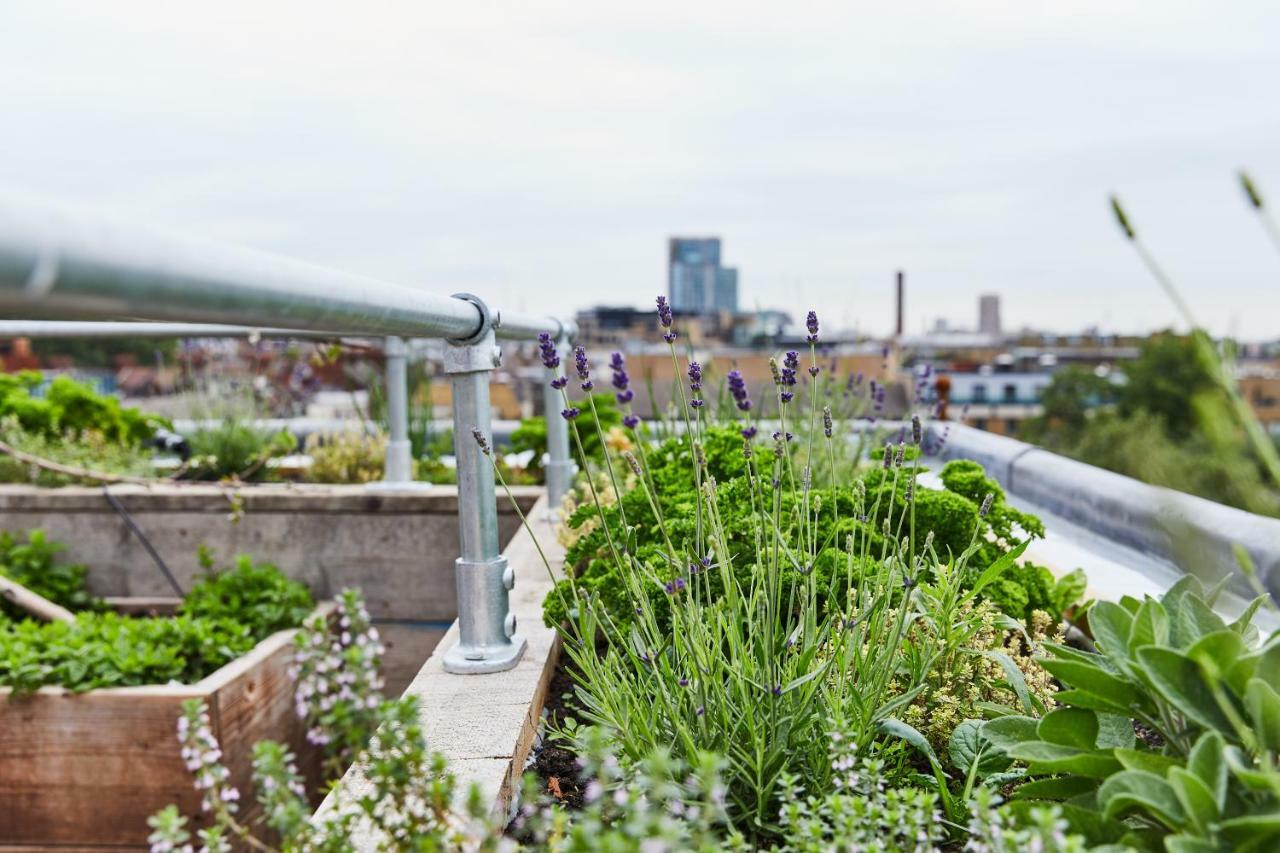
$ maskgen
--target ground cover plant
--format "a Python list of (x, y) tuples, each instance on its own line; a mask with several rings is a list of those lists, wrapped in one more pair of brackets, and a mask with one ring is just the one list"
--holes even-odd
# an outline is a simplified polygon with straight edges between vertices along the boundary
[(0, 686), (11, 687), (16, 695), (54, 684), (77, 692), (103, 687), (161, 684), (173, 681), (192, 684), (245, 653), (273, 632), (299, 625), (315, 605), (306, 587), (285, 577), (277, 568), (241, 557), (230, 567), (216, 571), (208, 561), (206, 575), (188, 592), (173, 617), (130, 617), (106, 610), (84, 588), (85, 567), (54, 564), (53, 556), (59, 548), (37, 532), (23, 545), (17, 545), (9, 534), (0, 535), (0, 571), (76, 612), (74, 622), (42, 622), (8, 611), (11, 618), (0, 617)]
[[(147, 445), (158, 427), (169, 425), (164, 419), (122, 406), (115, 397), (96, 393), (89, 385), (61, 375), (47, 382), (39, 372), (25, 371), (14, 374), (0, 374), (0, 444), (20, 453), (74, 469), (87, 468), (117, 476), (144, 476), (151, 473), (151, 454)], [(7, 448), (0, 457), (0, 482), (27, 482), (51, 486), (82, 482), (81, 478), (14, 459)]]

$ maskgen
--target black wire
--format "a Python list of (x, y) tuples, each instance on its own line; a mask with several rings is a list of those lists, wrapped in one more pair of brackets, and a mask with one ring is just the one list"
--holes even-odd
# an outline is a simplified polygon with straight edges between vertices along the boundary
[(115, 495), (110, 492), (108, 486), (103, 485), (103, 494), (109, 504), (125, 523), (150, 556), (153, 561), (163, 574), (178, 597), (184, 597), (184, 593), (176, 578), (135, 521)]

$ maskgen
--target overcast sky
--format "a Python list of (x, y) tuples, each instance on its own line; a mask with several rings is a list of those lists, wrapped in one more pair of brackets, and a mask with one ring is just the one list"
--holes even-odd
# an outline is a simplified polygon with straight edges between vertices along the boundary
[(1119, 192), (1139, 229), (1207, 326), (1251, 339), (1280, 337), (1280, 255), (1244, 204), (1234, 173), (1243, 165), (1280, 207), (1280, 5), (1274, 2), (936, 3), (538, 3), (26, 2), (0, 3), (0, 186), (69, 201), (198, 236), (270, 250), (447, 293), (464, 288), (514, 308), (560, 312), (599, 302), (644, 305), (665, 288), (665, 240), (674, 234), (721, 235), (726, 262), (739, 266), (743, 307), (817, 308), (830, 322), (880, 334), (892, 329), (892, 271), (908, 271), (908, 331), (945, 316), (952, 325), (974, 325), (978, 293), (1001, 293), (1006, 327), (1143, 331), (1175, 323), (1175, 314), (1119, 236), (1105, 204), (1108, 192)]

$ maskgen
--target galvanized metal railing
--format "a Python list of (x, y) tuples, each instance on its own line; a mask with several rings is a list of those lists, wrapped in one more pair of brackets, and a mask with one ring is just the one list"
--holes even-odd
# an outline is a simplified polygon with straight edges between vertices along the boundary
[[(263, 253), (212, 246), (143, 232), (60, 211), (0, 200), (0, 316), (222, 325), (216, 334), (242, 334), (255, 329), (272, 332), (385, 337), (391, 428), (387, 476), (407, 481), (409, 471), (404, 338), (443, 338), (447, 343), (443, 365), (451, 383), (458, 486), (459, 556), (456, 569), (460, 640), (444, 657), (445, 669), (457, 673), (499, 672), (515, 666), (526, 647), (507, 603), (515, 575), (500, 552), (494, 477), (491, 464), (471, 437), (474, 429), (490, 435), (489, 377), (502, 361), (497, 339), (529, 340), (546, 331), (565, 345), (575, 332), (573, 323), (546, 316), (499, 312), (474, 295), (437, 296), (411, 287), (343, 273)], [(547, 489), (551, 505), (557, 505), (571, 477), (567, 427), (560, 417), (557, 392), (545, 389), (548, 441)], [(113, 323), (112, 334), (128, 332)]]

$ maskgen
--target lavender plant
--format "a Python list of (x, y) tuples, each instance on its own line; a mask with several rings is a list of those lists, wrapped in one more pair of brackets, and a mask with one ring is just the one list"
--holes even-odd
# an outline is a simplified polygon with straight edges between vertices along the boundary
[[(915, 745), (926, 739), (899, 717), (925, 688), (927, 675), (942, 655), (961, 654), (983, 626), (971, 605), (979, 590), (1006, 571), (1021, 551), (1015, 547), (990, 566), (968, 564), (981, 549), (978, 509), (953, 550), (940, 553), (917, 511), (922, 425), (912, 429), (910, 459), (905, 443), (889, 448), (870, 481), (839, 463), (834, 444), (845, 441), (822, 399), (816, 314), (808, 318), (810, 361), (802, 381), (800, 352), (790, 351), (772, 365), (779, 428), (764, 436), (754, 422), (738, 423), (732, 460), (723, 451), (724, 430), (709, 423), (701, 364), (679, 362), (674, 315), (660, 296), (657, 313), (677, 376), (683, 432), (657, 448), (626, 456), (600, 466), (620, 500), (607, 510), (596, 485), (600, 471), (588, 470), (583, 482), (592, 500), (574, 516), (594, 517), (598, 549), (582, 578), (570, 578), (553, 592), (577, 686), (576, 700), (585, 721), (608, 732), (623, 766), (633, 766), (662, 750), (691, 767), (707, 752), (724, 755), (725, 808), (737, 830), (752, 844), (773, 844), (784, 832), (778, 808), (796, 783), (813, 792), (829, 789), (834, 771), (824, 743), (832, 720), (840, 720), (854, 757), (886, 749), (900, 778), (917, 779)], [(546, 335), (540, 344), (575, 445), (583, 445), (578, 415), (591, 396), (571, 397), (554, 346)], [(744, 381), (731, 373), (728, 378), (737, 418), (753, 411)], [(591, 390), (588, 353), (578, 347), (574, 359), (579, 387)], [(625, 362), (611, 358), (615, 390), (626, 391)], [(928, 783), (941, 800), (951, 780), (941, 770)], [(590, 581), (599, 565), (615, 580), (608, 590)], [(964, 821), (965, 803), (948, 797), (948, 813)], [(679, 502), (667, 501), (663, 486), (681, 480)], [(615, 467), (631, 471), (632, 490), (620, 489)], [(641, 545), (641, 529), (657, 535)], [(1026, 694), (1021, 681), (1009, 695)], [(1023, 713), (1038, 712), (1028, 698)]]

